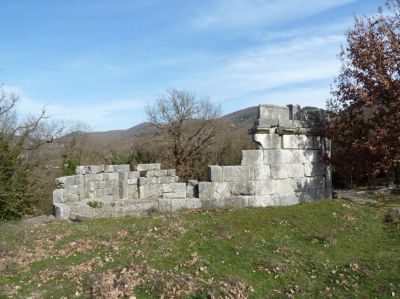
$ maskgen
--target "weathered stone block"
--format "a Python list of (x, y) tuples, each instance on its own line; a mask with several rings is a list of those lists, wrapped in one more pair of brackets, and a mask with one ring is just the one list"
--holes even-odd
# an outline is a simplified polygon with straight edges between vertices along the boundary
[(252, 166), (250, 169), (250, 180), (255, 181), (262, 181), (271, 179), (271, 176), (270, 165), (261, 165), (259, 166)]
[(273, 180), (268, 180), (266, 181), (256, 181), (254, 182), (255, 194), (257, 196), (262, 196), (269, 195), (275, 193), (275, 188), (274, 190), (275, 184), (274, 186)]
[(215, 182), (213, 186), (214, 188), (212, 196), (214, 198), (229, 198), (230, 196), (230, 183), (228, 182)]
[(299, 178), (304, 177), (304, 168), (303, 164), (283, 164), (281, 165), (272, 165), (271, 168), (271, 174), (272, 178), (276, 179), (291, 178)]
[(65, 202), (68, 201), (74, 201), (79, 200), (80, 196), (80, 190), (79, 186), (75, 185), (76, 186), (71, 186), (64, 189), (64, 198)]
[(167, 169), (166, 172), (167, 170), (167, 175), (170, 176), (176, 176), (176, 170), (174, 169)]
[(53, 203), (63, 203), (65, 201), (64, 196), (64, 189), (55, 189), (53, 192)]
[(326, 165), (321, 163), (306, 163), (305, 165), (304, 163), (304, 168), (305, 176), (309, 177), (314, 176), (321, 176), (325, 174), (326, 172)]
[(128, 185), (137, 185), (138, 183), (138, 178), (131, 178), (126, 180)]
[(79, 184), (79, 181), (78, 176), (74, 175), (75, 176), (67, 176), (56, 178), (56, 186), (59, 188), (63, 188)]
[(271, 134), (254, 134), (253, 137), (253, 141), (257, 143), (259, 145), (260, 149), (265, 149), (263, 150), (270, 149), (277, 149), (282, 148), (282, 143), (281, 139), (282, 139), (280, 135), (273, 133)]
[(53, 212), (56, 219), (63, 220), (68, 220), (70, 217), (71, 210), (70, 207), (64, 204), (60, 203), (54, 203), (53, 206)]
[(89, 192), (93, 192), (99, 189), (100, 187), (100, 182), (90, 182), (86, 185), (88, 186), (88, 190)]
[(256, 194), (255, 182), (246, 180), (248, 181), (234, 182), (230, 182), (229, 187), (230, 185), (230, 192), (232, 195), (243, 196), (252, 196)]
[(162, 185), (158, 184), (144, 184), (146, 185), (139, 186), (139, 198), (141, 199), (145, 199), (149, 198), (150, 199), (162, 197)]
[(159, 177), (163, 176), (163, 174), (161, 170), (148, 170), (145, 175), (145, 177)]
[(138, 171), (130, 171), (128, 177), (128, 179), (132, 179), (139, 178), (140, 176), (140, 172)]
[(84, 182), (86, 183), (93, 182), (97, 182), (103, 180), (103, 174), (86, 174), (84, 177)]
[(214, 182), (222, 182), (223, 180), (223, 174), (222, 167), (217, 165), (209, 165), (208, 168), (208, 177), (209, 181)]
[(161, 168), (161, 164), (157, 163), (153, 163), (151, 164), (139, 164), (136, 166), (136, 170), (139, 171), (143, 171), (156, 170), (160, 170)]
[(326, 181), (324, 176), (316, 176), (312, 177), (308, 177), (303, 180), (305, 181), (304, 184), (305, 188), (310, 189), (316, 189), (325, 188), (326, 184)]
[(223, 181), (226, 182), (238, 182), (240, 183), (248, 181), (250, 177), (250, 167), (246, 166), (222, 166), (223, 176)]
[(215, 182), (199, 182), (199, 198), (209, 199), (213, 197), (214, 187)]
[(304, 180), (302, 179), (285, 178), (285, 179), (274, 180), (273, 183), (275, 187), (274, 187), (276, 194), (285, 194), (303, 190), (304, 186)]
[(116, 171), (115, 169), (115, 165), (106, 165), (105, 168), (104, 172), (105, 171), (107, 173), (111, 173)]
[(272, 119), (281, 120), (289, 120), (289, 107), (278, 106), (272, 105), (260, 105), (259, 108), (259, 118), (262, 119), (269, 119), (274, 120)]
[(130, 170), (130, 165), (128, 164), (123, 164), (119, 165), (114, 165), (115, 171), (116, 172), (129, 172)]
[(112, 189), (110, 188), (106, 188), (102, 189), (99, 189), (94, 191), (94, 194), (95, 198), (100, 198), (110, 196), (112, 195)]
[(264, 163), (270, 165), (280, 165), (298, 163), (303, 163), (303, 158), (294, 150), (280, 149), (276, 149), (278, 150), (264, 150)]
[(296, 135), (283, 135), (283, 148), (288, 149), (321, 149), (322, 145), (321, 142), (320, 137), (316, 136)]
[(108, 180), (106, 181), (102, 180), (104, 181), (100, 181), (99, 184), (99, 188), (112, 188), (112, 181)]
[(294, 193), (278, 194), (272, 195), (273, 201), (275, 206), (279, 206), (294, 205), (300, 203), (299, 195), (293, 192)]
[(186, 198), (186, 184), (184, 183), (171, 183), (169, 184), (163, 184), (162, 186), (163, 198)]
[(173, 183), (177, 183), (179, 179), (177, 176), (167, 176), (165, 177), (159, 177), (158, 179), (160, 184), (166, 184)]
[(100, 180), (119, 180), (119, 173), (115, 172), (113, 173), (105, 173), (101, 174), (97, 177), (99, 181)]
[(159, 199), (158, 200), (158, 211), (164, 213), (168, 212), (172, 212), (171, 203), (171, 199), (169, 198), (161, 198)]
[(172, 212), (183, 209), (196, 209), (201, 208), (201, 200), (198, 198), (188, 198), (190, 199), (184, 198), (171, 198), (171, 210)]
[(261, 150), (243, 150), (242, 153), (242, 157), (241, 164), (242, 166), (246, 166), (259, 165), (263, 163), (263, 151)]
[(267, 194), (267, 195), (260, 196), (256, 196), (248, 198), (248, 206), (251, 207), (262, 207), (273, 206), (274, 204), (274, 202), (272, 196)]

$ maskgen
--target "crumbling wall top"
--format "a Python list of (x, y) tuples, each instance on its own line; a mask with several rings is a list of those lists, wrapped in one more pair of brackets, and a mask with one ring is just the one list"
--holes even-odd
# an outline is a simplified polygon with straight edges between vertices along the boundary
[[(325, 130), (324, 122), (327, 117), (327, 114), (325, 110), (313, 107), (306, 107), (302, 108), (298, 105), (291, 104), (286, 106), (266, 105), (259, 105), (258, 114), (258, 118), (255, 122), (253, 127), (249, 131), (250, 134), (258, 134), (263, 133), (268, 134), (273, 132), (281, 135), (285, 134), (322, 135)], [(270, 130), (275, 127), (277, 129)]]

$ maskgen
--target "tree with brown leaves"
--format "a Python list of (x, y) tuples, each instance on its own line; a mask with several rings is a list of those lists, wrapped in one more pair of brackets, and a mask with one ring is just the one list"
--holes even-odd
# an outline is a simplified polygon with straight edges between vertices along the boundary
[(328, 100), (327, 107), (331, 113), (331, 117), (328, 127), (328, 136), (332, 139), (334, 148), (332, 161), (335, 166), (349, 175), (360, 174), (376, 174), (381, 170), (388, 172), (393, 169), (398, 169), (400, 162), (400, 23), (400, 0), (388, 1), (384, 9), (379, 9), (378, 13), (370, 17), (356, 18), (353, 26), (347, 33), (347, 45), (342, 49), (340, 56), (342, 67), (339, 75), (335, 81), (335, 86), (332, 92), (332, 98)]

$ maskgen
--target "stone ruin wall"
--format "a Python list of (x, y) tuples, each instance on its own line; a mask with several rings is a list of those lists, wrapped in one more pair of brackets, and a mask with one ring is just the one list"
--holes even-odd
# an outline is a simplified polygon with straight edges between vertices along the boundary
[(326, 116), (323, 110), (289, 105), (285, 107), (268, 105), (259, 105), (258, 118), (249, 132), (257, 146), (256, 150), (243, 150), (241, 165), (235, 166), (209, 166), (209, 178), (207, 182), (199, 182), (192, 180), (187, 183), (180, 182), (174, 169), (161, 170), (161, 164), (140, 164), (131, 172), (129, 165), (111, 165), (77, 166), (76, 175), (56, 178), (57, 189), (53, 192), (54, 211), (56, 218), (65, 219), (122, 216), (147, 214), (152, 211), (171, 212), (184, 208), (207, 208), (227, 206), (238, 207), (254, 206), (259, 207), (297, 204), (303, 202), (331, 198), (332, 194), (330, 167), (321, 162), (321, 156), (330, 154), (330, 142), (323, 136), (324, 130), (323, 121)]

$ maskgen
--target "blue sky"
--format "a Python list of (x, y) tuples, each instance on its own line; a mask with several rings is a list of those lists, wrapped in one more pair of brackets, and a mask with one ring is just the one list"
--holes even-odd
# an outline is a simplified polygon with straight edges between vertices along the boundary
[(324, 107), (334, 77), (338, 72), (340, 64), (336, 56), (345, 40), (344, 32), (353, 22), (354, 16), (368, 15), (374, 13), (383, 0), (257, 0), (117, 0), (0, 0), (0, 82), (6, 89), (18, 92), (21, 98), (18, 107), (21, 114), (36, 113), (45, 105), (49, 115), (54, 118), (84, 121), (96, 131), (127, 128), (146, 120), (144, 105), (152, 104), (168, 87), (190, 90), (200, 97), (207, 97), (226, 113), (262, 103), (285, 105), (291, 103)]

